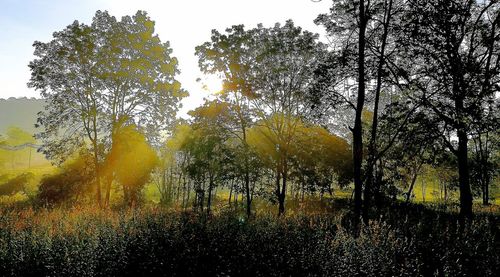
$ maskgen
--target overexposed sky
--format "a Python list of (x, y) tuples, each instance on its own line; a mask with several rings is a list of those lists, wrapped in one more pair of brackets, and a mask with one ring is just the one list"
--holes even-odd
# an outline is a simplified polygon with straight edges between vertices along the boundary
[[(181, 114), (201, 104), (203, 97), (210, 93), (201, 88), (201, 84), (196, 82), (197, 77), (206, 79), (199, 71), (197, 58), (194, 54), (194, 47), (209, 40), (211, 29), (223, 30), (233, 25), (243, 24), (248, 28), (253, 28), (259, 23), (270, 26), (277, 22), (283, 23), (288, 19), (293, 19), (296, 25), (315, 33), (324, 34), (322, 27), (314, 25), (313, 21), (319, 13), (327, 13), (332, 1), (328, 0), (317, 2), (309, 0), (135, 0), (30, 0), (0, 0), (0, 98), (17, 97), (39, 97), (38, 92), (27, 88), (26, 84), (30, 76), (28, 62), (34, 58), (32, 45), (35, 40), (46, 42), (50, 40), (53, 32), (58, 31), (76, 20), (89, 24), (96, 10), (108, 10), (113, 16), (133, 15), (138, 10), (145, 10), (156, 23), (156, 31), (162, 41), (170, 41), (174, 56), (178, 57), (181, 74), (178, 78), (182, 84), (190, 93), (190, 97), (182, 102), (184, 106)], [(209, 88), (216, 89), (219, 82), (213, 78), (207, 78)]]

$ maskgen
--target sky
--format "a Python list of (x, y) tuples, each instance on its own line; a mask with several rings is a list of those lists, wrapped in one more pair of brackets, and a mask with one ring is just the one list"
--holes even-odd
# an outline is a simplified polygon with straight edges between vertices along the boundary
[[(211, 30), (216, 29), (222, 31), (233, 25), (242, 24), (251, 29), (261, 22), (268, 27), (272, 26), (277, 22), (283, 23), (288, 19), (293, 19), (296, 25), (320, 35), (324, 41), (324, 29), (320, 26), (316, 26), (313, 21), (319, 13), (327, 13), (331, 4), (331, 0), (316, 2), (317, 0), (151, 0), (12, 0), (0, 0), (0, 98), (19, 97), (39, 97), (38, 92), (25, 86), (30, 76), (28, 64), (33, 58), (33, 42), (37, 40), (44, 42), (50, 41), (53, 32), (61, 30), (75, 20), (90, 24), (93, 16), (97, 10), (106, 10), (118, 18), (125, 15), (133, 15), (138, 10), (145, 10), (156, 23), (155, 30), (162, 41), (169, 41), (173, 51), (173, 56), (178, 57), (181, 73), (177, 78), (191, 95), (183, 101), (182, 114), (200, 105), (210, 92), (201, 88), (203, 82), (210, 90), (218, 90), (221, 82), (214, 77), (204, 75), (199, 71), (197, 58), (194, 54), (195, 47), (210, 39)], [(196, 82), (196, 78), (202, 78), (202, 83)]]

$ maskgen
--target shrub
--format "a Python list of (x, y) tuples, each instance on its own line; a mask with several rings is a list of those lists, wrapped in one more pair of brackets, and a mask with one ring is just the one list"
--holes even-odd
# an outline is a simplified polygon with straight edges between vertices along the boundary
[(0, 179), (7, 179), (7, 181), (2, 184), (0, 184), (0, 196), (11, 196), (19, 192), (23, 192), (25, 190), (25, 186), (33, 179), (34, 175), (31, 173), (24, 173), (9, 179), (6, 177), (2, 176)]
[(39, 203), (49, 205), (60, 204), (64, 202), (74, 204), (84, 196), (89, 193), (91, 189), (91, 185), (94, 180), (94, 172), (92, 164), (92, 157), (88, 154), (83, 154), (64, 164), (58, 173), (51, 175), (44, 176), (40, 182), (37, 198)]

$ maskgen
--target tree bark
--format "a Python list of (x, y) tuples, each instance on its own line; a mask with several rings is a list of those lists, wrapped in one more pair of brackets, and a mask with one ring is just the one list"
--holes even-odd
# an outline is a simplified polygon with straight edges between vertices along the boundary
[(458, 142), (458, 149), (457, 153), (458, 163), (460, 195), (460, 216), (463, 218), (471, 218), (473, 213), (472, 210), (472, 195), (470, 185), (469, 175), (468, 156), (468, 139), (467, 134), (462, 126), (457, 132)]
[(95, 179), (96, 193), (96, 200), (98, 204), (99, 207), (102, 207), (101, 187), (100, 180), (100, 173), (98, 155), (98, 150), (97, 141), (94, 140), (93, 142), (94, 162), (96, 177), (95, 175), (96, 181)]
[(212, 197), (213, 181), (213, 177), (210, 173), (209, 180), (208, 194), (207, 205), (207, 215), (210, 216), (211, 208)]
[(411, 195), (412, 192), (417, 179), (418, 175), (423, 164), (423, 162), (418, 165), (418, 166), (415, 170), (413, 175), (412, 178), (408, 192), (406, 194), (406, 203), (408, 203), (410, 201)]
[(379, 193), (379, 184), (375, 184), (374, 176), (376, 159), (377, 141), (378, 115), (380, 96), (382, 85), (382, 78), (385, 61), (385, 52), (391, 16), (393, 0), (389, 0), (389, 1), (384, 12), (384, 23), (383, 32), (381, 40), (380, 53), (377, 69), (376, 85), (373, 115), (371, 130), (371, 136), (368, 148), (368, 161), (364, 196), (363, 217), (366, 224), (368, 221), (368, 213), (370, 206), (371, 199), (373, 195)]
[(354, 211), (355, 221), (358, 221), (361, 214), (362, 204), (362, 188), (363, 184), (362, 177), (363, 143), (362, 132), (362, 122), (361, 120), (364, 107), (365, 97), (365, 49), (366, 45), (365, 36), (367, 20), (365, 9), (365, 0), (359, 0), (359, 25), (358, 48), (359, 53), (358, 56), (358, 91), (354, 127), (352, 130), (353, 136), (353, 147), (354, 181)]
[(246, 201), (246, 212), (247, 218), (250, 218), (251, 216), (251, 204), (252, 200), (250, 190), (250, 180), (248, 164), (248, 159), (249, 158), (245, 157), (245, 175), (244, 177), (245, 181)]
[(278, 200), (278, 206), (279, 204), (278, 211), (278, 215), (279, 217), (282, 213), (282, 209), (284, 212), (284, 204), (282, 208), (281, 197), (281, 189), (280, 191), (281, 185), (280, 186), (281, 178), (281, 171), (279, 167), (277, 167), (276, 177), (275, 181), (276, 191), (276, 196)]
[(279, 215), (283, 215), (285, 212), (285, 200), (286, 196), (287, 182), (288, 166), (286, 160), (287, 159), (285, 159), (283, 167), (282, 178), (282, 186), (279, 199)]
[(108, 173), (105, 179), (106, 181), (106, 185), (105, 183), (106, 189), (105, 201), (104, 206), (107, 207), (108, 207), (110, 203), (110, 195), (111, 187), (113, 180), (113, 175), (112, 171), (111, 173)]

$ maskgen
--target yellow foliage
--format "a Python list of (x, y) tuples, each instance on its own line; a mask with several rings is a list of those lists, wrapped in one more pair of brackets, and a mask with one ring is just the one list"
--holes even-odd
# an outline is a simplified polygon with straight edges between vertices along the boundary
[(125, 197), (132, 197), (126, 200), (135, 202), (138, 192), (148, 180), (152, 171), (157, 164), (158, 160), (156, 153), (147, 142), (145, 136), (139, 131), (135, 125), (117, 126), (113, 138), (113, 142), (111, 150), (107, 157), (106, 164), (106, 170), (113, 170), (116, 180), (124, 187)]
[(247, 136), (249, 145), (253, 146), (260, 155), (268, 162), (279, 162), (284, 158), (293, 154), (297, 147), (296, 143), (299, 142), (297, 135), (308, 132), (299, 130), (307, 128), (299, 118), (287, 116), (280, 114), (273, 114), (268, 118), (259, 122), (252, 128), (248, 130)]
[(367, 124), (371, 124), (373, 120), (373, 112), (365, 109), (363, 109), (362, 113), (362, 117), (361, 119), (363, 123)]
[(350, 147), (345, 140), (328, 132), (325, 128), (315, 125), (308, 125), (298, 118), (275, 114), (268, 119), (260, 121), (257, 125), (249, 129), (247, 136), (248, 144), (254, 148), (268, 166), (278, 166), (290, 157), (295, 157), (303, 162), (311, 165), (319, 162), (334, 167), (345, 162), (350, 160)]
[(213, 120), (219, 118), (219, 117), (228, 113), (230, 108), (230, 104), (226, 102), (216, 101), (209, 101), (204, 104), (204, 105), (199, 107), (194, 110), (190, 111), (191, 112), (187, 113), (195, 118), (202, 118), (210, 120)]
[(167, 148), (173, 150), (173, 151), (180, 150), (191, 135), (193, 131), (191, 126), (187, 124), (180, 124), (176, 126), (173, 136), (169, 138), (166, 142), (166, 144)]

